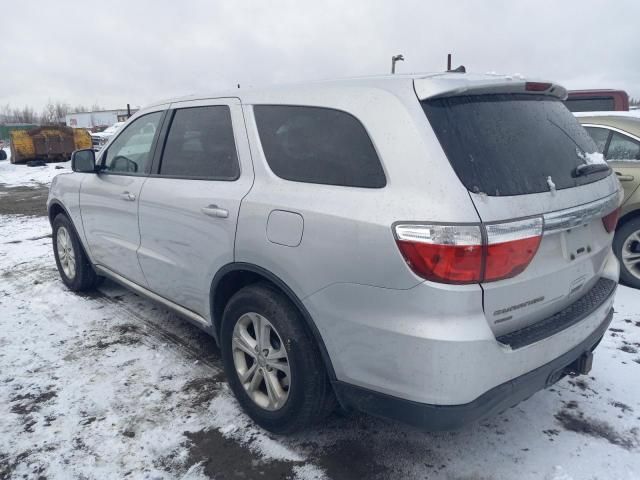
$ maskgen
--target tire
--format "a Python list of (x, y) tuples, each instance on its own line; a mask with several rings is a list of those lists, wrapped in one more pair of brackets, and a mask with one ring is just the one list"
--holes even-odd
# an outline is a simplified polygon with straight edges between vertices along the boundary
[[(230, 299), (224, 310), (220, 339), (223, 362), (229, 385), (243, 409), (258, 425), (271, 432), (278, 434), (288, 434), (305, 428), (323, 419), (335, 408), (336, 400), (317, 345), (305, 327), (300, 312), (279, 290), (267, 283), (257, 283), (243, 288)], [(238, 335), (255, 334), (248, 340), (256, 340), (254, 325), (265, 325), (261, 319), (268, 321), (270, 333), (268, 343), (270, 353), (260, 359), (257, 353), (252, 356), (238, 347)], [(271, 401), (265, 375), (271, 379), (272, 391), (280, 391), (279, 403)], [(247, 373), (251, 366), (260, 373), (245, 378), (245, 385), (240, 378), (241, 373)], [(258, 389), (250, 392), (251, 378), (261, 378)], [(289, 377), (285, 372), (284, 362), (289, 366)], [(283, 355), (283, 349), (287, 358), (271, 359)], [(250, 348), (250, 342), (243, 345)]]
[[(620, 277), (621, 283), (631, 287), (640, 289), (640, 218), (636, 218), (624, 223), (616, 232), (614, 237), (613, 246), (614, 253), (620, 262)], [(637, 261), (634, 266), (631, 262), (636, 256), (632, 256), (630, 260), (627, 254), (638, 252)]]
[(65, 214), (58, 214), (53, 221), (53, 233), (52, 238), (53, 248), (56, 264), (61, 278), (64, 284), (72, 291), (86, 291), (94, 289), (99, 283), (102, 278), (96, 274), (84, 251), (71, 222)]

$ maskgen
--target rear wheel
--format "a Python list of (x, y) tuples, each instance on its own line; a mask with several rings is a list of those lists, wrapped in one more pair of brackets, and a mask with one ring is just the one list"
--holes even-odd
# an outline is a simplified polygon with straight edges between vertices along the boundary
[(623, 284), (636, 288), (640, 288), (640, 218), (629, 220), (625, 223), (616, 231), (613, 244), (614, 251), (620, 262), (620, 278)]
[(322, 419), (333, 410), (336, 401), (317, 346), (304, 327), (300, 313), (292, 303), (280, 292), (266, 283), (258, 283), (241, 289), (229, 301), (224, 312), (220, 339), (225, 371), (230, 386), (242, 407), (257, 424), (272, 432), (282, 434), (299, 430)]
[(53, 224), (53, 249), (57, 267), (62, 280), (67, 287), (73, 291), (84, 291), (92, 289), (96, 287), (100, 279), (95, 272), (86, 255), (71, 223), (67, 216), (63, 214), (60, 214), (55, 217)]

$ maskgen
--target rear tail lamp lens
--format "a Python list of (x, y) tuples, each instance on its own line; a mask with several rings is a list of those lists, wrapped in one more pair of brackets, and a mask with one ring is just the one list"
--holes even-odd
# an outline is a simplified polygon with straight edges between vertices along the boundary
[(491, 281), (512, 277), (522, 272), (532, 260), (540, 243), (542, 232), (542, 219), (538, 217), (532, 219), (484, 226), (454, 225), (415, 225), (403, 224), (395, 226), (395, 233), (398, 246), (408, 265), (416, 274), (428, 280), (443, 283), (461, 284)]
[(615, 230), (619, 216), (620, 210), (619, 211), (619, 207), (603, 217), (602, 220), (605, 229), (609, 234)]
[(525, 270), (535, 255), (541, 241), (543, 226), (542, 218), (538, 217), (521, 221), (486, 225), (487, 239), (486, 259), (484, 277), (484, 282), (493, 281), (516, 276)]
[(423, 225), (399, 225), (395, 228), (398, 245), (406, 261), (415, 273), (427, 279), (444, 283), (475, 283), (481, 281), (482, 255), (482, 235), (479, 226)]

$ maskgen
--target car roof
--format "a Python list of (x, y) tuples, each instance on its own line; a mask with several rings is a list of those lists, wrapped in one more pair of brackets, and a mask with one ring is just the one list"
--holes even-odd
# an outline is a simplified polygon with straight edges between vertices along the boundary
[(627, 132), (637, 137), (640, 137), (640, 115), (633, 112), (581, 112), (575, 114), (581, 124), (589, 124), (613, 127)]
[[(245, 104), (285, 102), (289, 98), (304, 94), (319, 95), (324, 90), (352, 90), (357, 88), (368, 89), (375, 88), (397, 93), (408, 88), (414, 89), (420, 99), (468, 93), (488, 93), (518, 91), (524, 92), (525, 83), (529, 81), (542, 82), (539, 80), (528, 80), (518, 74), (511, 75), (463, 73), (453, 72), (434, 72), (432, 73), (417, 73), (358, 77), (269, 86), (258, 88), (242, 88), (212, 93), (194, 94), (155, 102), (147, 107), (155, 107), (172, 103), (219, 98), (238, 98)], [(566, 89), (551, 82), (543, 82), (551, 84), (550, 91), (529, 93), (545, 93), (561, 98), (566, 98)]]

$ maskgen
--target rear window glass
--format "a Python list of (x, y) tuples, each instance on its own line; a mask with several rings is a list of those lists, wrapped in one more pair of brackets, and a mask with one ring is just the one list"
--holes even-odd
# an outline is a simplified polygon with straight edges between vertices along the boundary
[(265, 156), (271, 170), (279, 177), (293, 181), (309, 183), (370, 188), (380, 188), (386, 186), (386, 179), (378, 157), (369, 136), (360, 122), (350, 114), (333, 109), (314, 107), (263, 105), (254, 106), (256, 121)]
[(566, 106), (570, 111), (577, 112), (609, 111), (615, 110), (615, 102), (613, 97), (583, 98), (570, 98), (565, 101)]
[(442, 98), (423, 101), (422, 106), (455, 172), (468, 190), (493, 196), (519, 195), (549, 191), (551, 182), (559, 189), (569, 188), (597, 181), (609, 175), (610, 170), (576, 177), (574, 173), (577, 166), (583, 164), (584, 153), (591, 153), (597, 151), (594, 142), (560, 100), (548, 96), (520, 94), (497, 94), (493, 95), (473, 95)]

